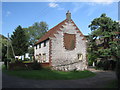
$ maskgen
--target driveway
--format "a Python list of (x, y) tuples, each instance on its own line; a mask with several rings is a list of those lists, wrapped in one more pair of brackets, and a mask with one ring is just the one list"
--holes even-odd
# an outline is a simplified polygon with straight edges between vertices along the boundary
[(116, 78), (115, 72), (111, 71), (101, 71), (92, 69), (88, 69), (90, 70), (95, 73), (96, 73), (96, 76), (88, 78), (75, 80), (39, 80), (25, 79), (13, 76), (10, 76), (4, 73), (2, 75), (2, 88), (104, 88), (107, 84), (109, 81), (117, 79)]

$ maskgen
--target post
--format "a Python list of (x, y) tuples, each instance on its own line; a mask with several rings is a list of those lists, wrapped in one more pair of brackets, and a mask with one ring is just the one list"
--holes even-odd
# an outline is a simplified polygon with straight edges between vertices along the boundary
[(9, 34), (8, 32), (8, 36), (7, 45), (7, 57), (5, 61), (5, 66), (7, 70), (8, 68), (8, 63), (9, 51), (9, 45), (8, 47), (9, 43), (8, 45), (9, 41)]
[(7, 45), (7, 60), (8, 58), (8, 52), (9, 54), (8, 50), (8, 46), (9, 38), (9, 34), (8, 32), (8, 36)]

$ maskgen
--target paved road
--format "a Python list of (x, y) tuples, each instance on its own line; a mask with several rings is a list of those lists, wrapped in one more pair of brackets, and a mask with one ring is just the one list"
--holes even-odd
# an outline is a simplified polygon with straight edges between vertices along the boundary
[(104, 88), (107, 84), (110, 81), (116, 79), (115, 72), (109, 71), (101, 71), (91, 70), (96, 73), (96, 76), (89, 78), (74, 80), (33, 80), (20, 78), (12, 76), (7, 75), (4, 73), (3, 72), (2, 82), (3, 82), (2, 84), (3, 88)]

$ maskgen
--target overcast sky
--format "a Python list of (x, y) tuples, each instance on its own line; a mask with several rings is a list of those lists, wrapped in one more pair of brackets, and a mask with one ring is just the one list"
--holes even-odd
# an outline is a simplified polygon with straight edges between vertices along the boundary
[(118, 2), (112, 2), (115, 0), (111, 0), (111, 2), (91, 2), (2, 2), (2, 34), (6, 36), (7, 36), (7, 33), (13, 34), (12, 33), (18, 25), (20, 25), (24, 28), (28, 27), (32, 25), (36, 22), (44, 21), (49, 25), (49, 29), (60, 23), (62, 21), (66, 19), (66, 14), (67, 10), (70, 10), (72, 17), (72, 19), (76, 24), (82, 32), (85, 36), (86, 35), (89, 33), (90, 33), (90, 28), (89, 30), (88, 26), (94, 18), (95, 18), (99, 17), (102, 13), (106, 13), (108, 17), (111, 17), (112, 19), (117, 21), (118, 19)]

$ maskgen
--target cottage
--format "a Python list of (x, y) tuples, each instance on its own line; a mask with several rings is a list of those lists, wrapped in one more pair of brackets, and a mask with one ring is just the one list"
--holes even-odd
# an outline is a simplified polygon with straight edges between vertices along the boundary
[(35, 43), (34, 50), (35, 54), (34, 52), (35, 59), (39, 62), (44, 65), (47, 65), (52, 67), (52, 69), (57, 70), (67, 71), (74, 70), (83, 70), (87, 69), (86, 51), (86, 39), (82, 33), (78, 28), (71, 18), (71, 13), (68, 11), (66, 14), (66, 19), (48, 31), (43, 37), (39, 39), (37, 43)]

